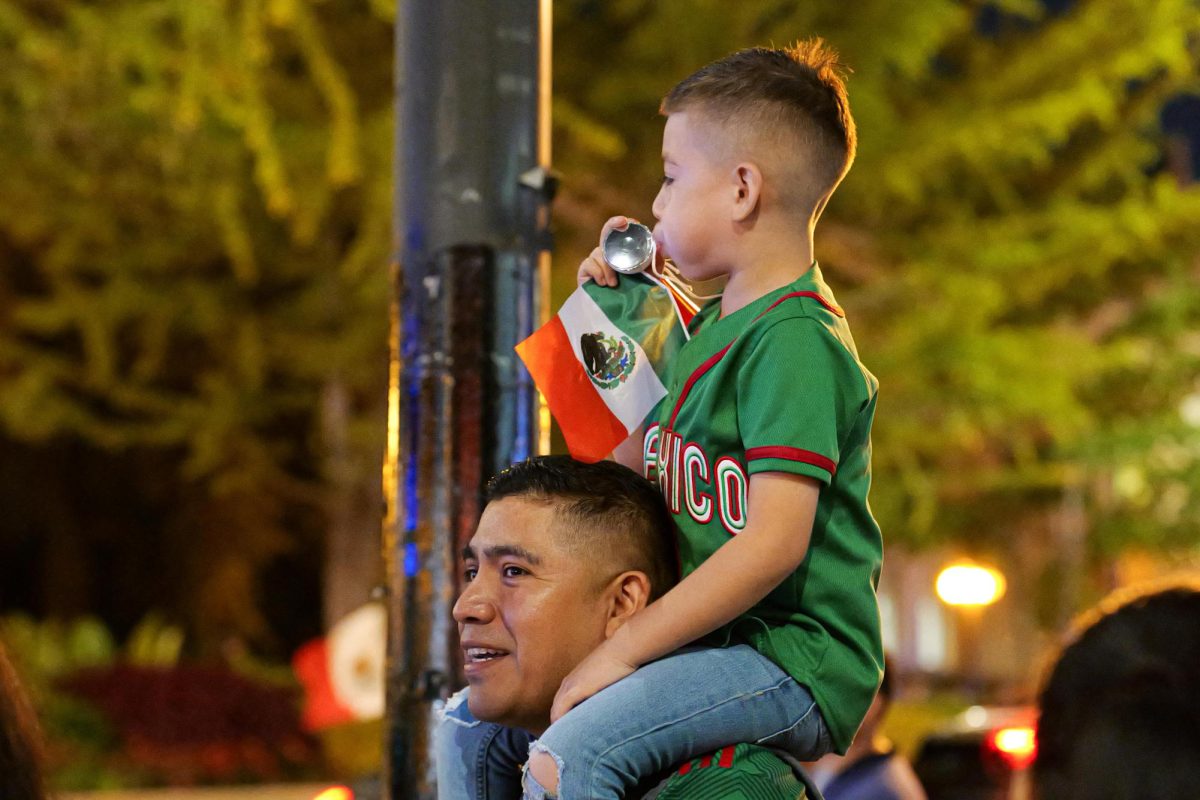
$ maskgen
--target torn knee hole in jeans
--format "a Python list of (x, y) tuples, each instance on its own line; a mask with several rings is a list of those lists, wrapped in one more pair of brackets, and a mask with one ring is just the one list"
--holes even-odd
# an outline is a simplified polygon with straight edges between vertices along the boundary
[(530, 743), (529, 752), (529, 759), (522, 769), (522, 783), (526, 799), (531, 800), (551, 800), (558, 797), (557, 792), (550, 794), (530, 771), (530, 763), (536, 755), (544, 753), (552, 758), (554, 762), (558, 779), (561, 783), (564, 767), (563, 759), (548, 748), (538, 739)]

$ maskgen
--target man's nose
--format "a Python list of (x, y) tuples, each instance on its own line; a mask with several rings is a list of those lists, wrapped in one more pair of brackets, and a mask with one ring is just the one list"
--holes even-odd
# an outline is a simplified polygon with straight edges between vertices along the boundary
[(661, 209), (663, 193), (665, 189), (665, 186), (660, 186), (659, 190), (655, 197), (652, 207), (652, 214), (656, 220), (661, 220)]
[(495, 609), (488, 593), (480, 580), (476, 579), (465, 585), (463, 590), (453, 606), (452, 615), (456, 622), (460, 624), (473, 623), (486, 623), (494, 617)]

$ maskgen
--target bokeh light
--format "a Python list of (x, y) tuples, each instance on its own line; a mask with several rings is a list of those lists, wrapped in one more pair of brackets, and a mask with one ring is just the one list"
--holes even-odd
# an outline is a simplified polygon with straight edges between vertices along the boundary
[(953, 606), (989, 606), (1002, 597), (1006, 588), (1004, 576), (997, 570), (988, 567), (967, 563), (958, 563), (943, 569), (936, 578), (935, 586), (938, 597), (947, 604)]

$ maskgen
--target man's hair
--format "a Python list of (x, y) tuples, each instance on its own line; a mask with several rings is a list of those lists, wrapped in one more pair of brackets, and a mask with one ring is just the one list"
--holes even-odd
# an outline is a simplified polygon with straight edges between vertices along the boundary
[(507, 497), (513, 497), (551, 503), (566, 526), (559, 536), (567, 546), (615, 571), (637, 570), (645, 573), (651, 582), (651, 600), (660, 596), (678, 581), (678, 563), (672, 518), (657, 487), (629, 468), (614, 462), (583, 463), (566, 456), (538, 456), (515, 464), (493, 477), (487, 486), (486, 498), (489, 503)]
[(1071, 643), (1063, 651), (1042, 691), (1034, 778), (1039, 798), (1083, 800), (1132, 797), (1161, 800), (1196, 796), (1200, 782), (1200, 582), (1148, 593), (1116, 595), (1083, 619)]
[(842, 76), (843, 68), (836, 52), (816, 37), (783, 49), (753, 48), (738, 51), (698, 70), (671, 89), (662, 102), (660, 111), (665, 114), (694, 110), (707, 121), (717, 125), (743, 149), (749, 150), (760, 160), (769, 180), (773, 182), (785, 207), (800, 213), (818, 213), (849, 169), (857, 149), (857, 136)]

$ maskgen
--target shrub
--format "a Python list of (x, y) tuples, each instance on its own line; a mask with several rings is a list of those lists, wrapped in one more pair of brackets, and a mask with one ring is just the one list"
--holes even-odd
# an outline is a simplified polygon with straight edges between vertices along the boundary
[(123, 745), (124, 756), (134, 770), (151, 775), (154, 781), (175, 785), (220, 782), (277, 780), (307, 776), (319, 756), (313, 741), (301, 730), (292, 690), (261, 685), (221, 666), (178, 665), (170, 668), (123, 664), (81, 671), (61, 681), (59, 688), (101, 710)]

